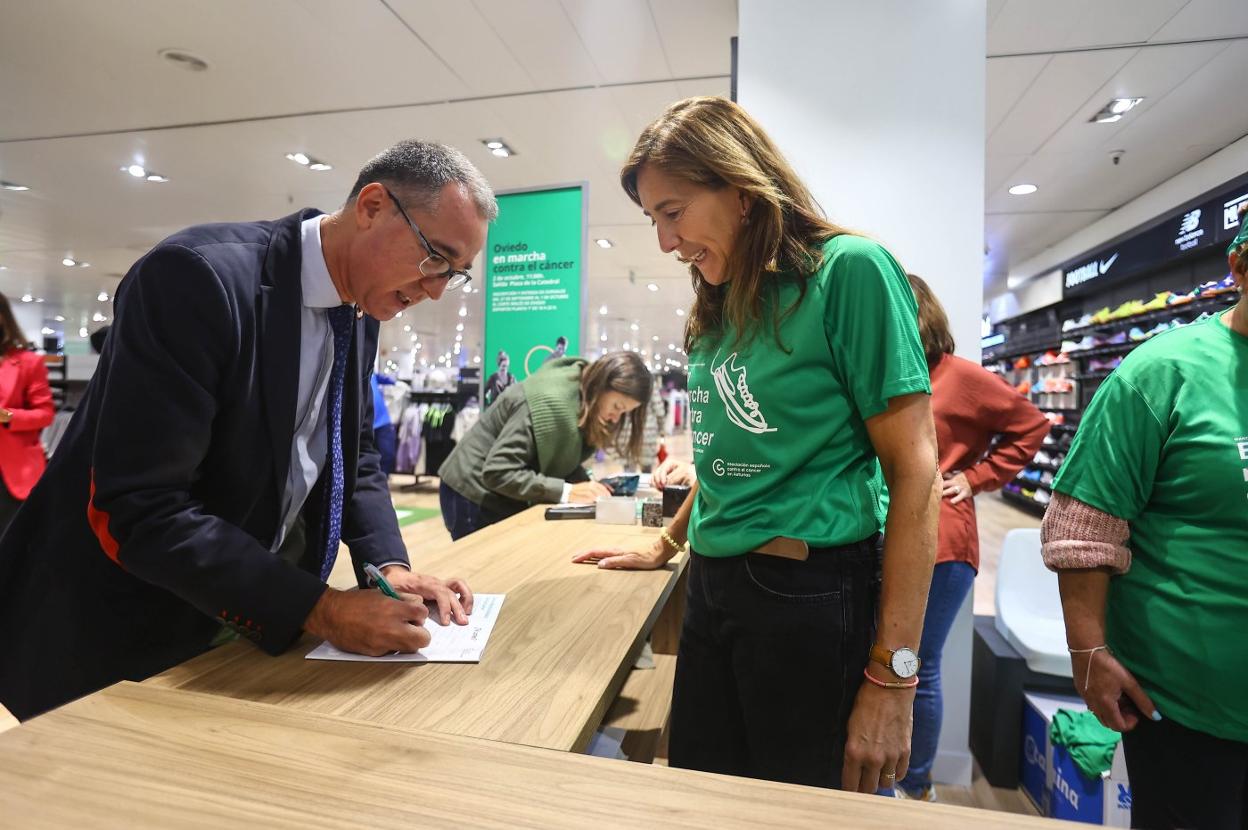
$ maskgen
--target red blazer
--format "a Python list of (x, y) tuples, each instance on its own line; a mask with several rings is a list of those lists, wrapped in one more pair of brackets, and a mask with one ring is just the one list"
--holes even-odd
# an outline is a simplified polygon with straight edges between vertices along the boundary
[(43, 357), (32, 352), (13, 350), (0, 357), (0, 408), (12, 411), (12, 421), (0, 426), (0, 475), (9, 492), (15, 499), (24, 501), (45, 469), (46, 460), (40, 437), (42, 430), (52, 423), (54, 416), (53, 400)]
[[(952, 355), (945, 355), (930, 371), (933, 394), (932, 405), (937, 437), (941, 473), (964, 472), (974, 493), (995, 490), (1012, 480), (1037, 452), (1051, 426), (1041, 411), (1003, 380), (977, 364)], [(979, 570), (979, 539), (973, 499), (966, 499), (954, 506), (948, 497), (941, 499), (936, 563), (955, 561), (966, 562)]]

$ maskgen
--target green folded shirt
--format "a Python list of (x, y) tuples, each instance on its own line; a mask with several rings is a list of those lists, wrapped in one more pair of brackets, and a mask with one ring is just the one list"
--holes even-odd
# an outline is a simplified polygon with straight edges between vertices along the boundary
[(1099, 778), (1111, 769), (1116, 748), (1121, 737), (1119, 733), (1102, 725), (1096, 716), (1090, 711), (1074, 711), (1058, 709), (1050, 726), (1050, 739), (1054, 745), (1066, 747), (1074, 763), (1084, 775), (1090, 778)]

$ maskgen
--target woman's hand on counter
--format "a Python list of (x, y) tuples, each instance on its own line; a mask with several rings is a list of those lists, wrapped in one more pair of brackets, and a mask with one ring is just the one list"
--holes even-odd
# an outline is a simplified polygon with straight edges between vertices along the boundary
[(610, 549), (592, 550), (580, 553), (573, 557), (573, 563), (595, 564), (602, 569), (651, 570), (660, 568), (670, 560), (672, 555), (660, 538), (646, 551), (630, 551), (619, 549)]
[(687, 462), (680, 461), (669, 457), (653, 470), (652, 483), (655, 488), (661, 490), (669, 485), (683, 485), (690, 486), (694, 483), (696, 476), (693, 465)]

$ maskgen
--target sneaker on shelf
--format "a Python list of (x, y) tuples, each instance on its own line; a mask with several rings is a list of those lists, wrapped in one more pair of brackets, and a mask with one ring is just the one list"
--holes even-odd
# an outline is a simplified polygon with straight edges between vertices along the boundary
[(1061, 329), (1063, 333), (1081, 327), (1081, 322), (1077, 319), (1069, 319), (1064, 321)]
[(1071, 360), (1068, 354), (1064, 351), (1059, 352), (1054, 362), (1056, 365), (1069, 364)]
[(1033, 500), (1037, 503), (1046, 506), (1051, 502), (1051, 495), (1049, 491), (1039, 490), (1034, 493)]
[(1219, 281), (1210, 281), (1203, 283), (1195, 289), (1196, 295), (1199, 297), (1206, 297), (1211, 296), (1216, 292), (1219, 287)]
[(1041, 475), (1040, 483), (1044, 485), (1051, 485), (1053, 480), (1053, 473), (1048, 471), (1044, 471), (1042, 477)]
[(1037, 491), (1034, 489), (1026, 488), (1021, 489), (1021, 495), (1029, 499), (1034, 499)]
[(1077, 352), (1095, 348), (1097, 344), (1096, 340), (1093, 336), (1089, 335), (1076, 342), (1067, 341), (1062, 344), (1062, 351), (1067, 352)]
[(1024, 380), (1015, 387), (1018, 392), (1023, 395), (1026, 396), (1030, 394), (1032, 390), (1032, 384), (1030, 380)]
[(1042, 446), (1049, 447), (1056, 447), (1058, 444), (1058, 440), (1051, 434), (1046, 435), (1043, 441)]
[(1170, 300), (1169, 305), (1173, 306), (1186, 304), (1191, 302), (1199, 296), (1199, 289), (1194, 289), (1191, 291), (1173, 294)]
[(1059, 356), (1059, 352), (1052, 350), (1048, 350), (1035, 362), (1039, 365), (1046, 366), (1054, 365), (1058, 362)]
[(1163, 291), (1157, 293), (1153, 299), (1143, 304), (1143, 310), (1150, 311), (1162, 310), (1167, 306), (1172, 295), (1171, 291)]
[(1127, 332), (1119, 331), (1108, 338), (1102, 345), (1121, 345), (1128, 342), (1128, 336)]
[(1045, 417), (1049, 421), (1051, 425), (1060, 425), (1065, 423), (1065, 418), (1064, 414), (1057, 412), (1044, 412)]
[(1128, 339), (1133, 342), (1137, 342), (1145, 340), (1149, 335), (1139, 327), (1132, 327), (1128, 334)]
[(1022, 370), (1031, 368), (1032, 364), (1031, 358), (1027, 355), (1023, 355), (1016, 360), (1013, 367), (1017, 370)]
[(1055, 466), (1059, 467), (1064, 463), (1065, 455), (1061, 453), (1057, 453), (1052, 456), (1052, 461), (1051, 463)]
[(1122, 304), (1109, 314), (1108, 319), (1113, 320), (1123, 319), (1143, 312), (1144, 308), (1144, 303), (1139, 300), (1130, 300)]
[(1111, 310), (1107, 307), (1105, 307), (1091, 314), (1091, 322), (1095, 324), (1109, 323)]
[(1205, 322), (1214, 316), (1214, 315), (1206, 311), (1201, 314), (1192, 322), (1193, 324)]
[(1042, 449), (1036, 453), (1033, 459), (1034, 463), (1045, 465), (1051, 464), (1052, 460), (1050, 454)]
[(1219, 294), (1223, 294), (1233, 292), (1237, 290), (1233, 274), (1228, 273), (1223, 279), (1219, 281), (1217, 289), (1212, 293)]
[(1165, 331), (1169, 330), (1170, 324), (1164, 321), (1158, 323), (1152, 328), (1145, 332), (1146, 338), (1150, 338)]

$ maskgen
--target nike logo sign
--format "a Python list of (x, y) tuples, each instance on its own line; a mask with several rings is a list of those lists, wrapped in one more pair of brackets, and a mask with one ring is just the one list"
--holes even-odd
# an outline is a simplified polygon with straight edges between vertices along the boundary
[(1107, 260), (1100, 261), (1099, 266), (1099, 271), (1101, 275), (1106, 274), (1118, 258), (1119, 254), (1117, 252)]

